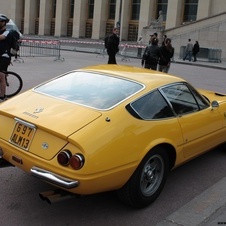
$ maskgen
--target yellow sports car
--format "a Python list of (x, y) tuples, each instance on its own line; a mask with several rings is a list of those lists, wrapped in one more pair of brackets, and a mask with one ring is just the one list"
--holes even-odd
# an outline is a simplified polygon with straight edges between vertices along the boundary
[(98, 65), (72, 71), (55, 78), (0, 104), (0, 167), (9, 166), (15, 166), (55, 186), (57, 191), (40, 193), (40, 197), (50, 202), (56, 201), (66, 195), (85, 195), (108, 191), (116, 190), (120, 199), (124, 202), (136, 208), (141, 208), (147, 206), (157, 198), (164, 186), (169, 171), (179, 165), (205, 152), (226, 141), (226, 96), (211, 91), (197, 90), (184, 80), (175, 76), (145, 69), (127, 66), (113, 65)]

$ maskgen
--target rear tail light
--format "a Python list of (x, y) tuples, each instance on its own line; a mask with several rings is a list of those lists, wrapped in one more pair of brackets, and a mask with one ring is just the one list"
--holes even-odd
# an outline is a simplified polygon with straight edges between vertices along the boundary
[(72, 168), (76, 170), (81, 169), (84, 164), (84, 157), (80, 154), (77, 154), (73, 155), (70, 159), (70, 164)]
[(60, 152), (57, 156), (58, 163), (63, 166), (68, 166), (70, 163), (70, 165), (73, 169), (78, 170), (82, 168), (84, 164), (84, 156), (80, 154), (74, 154), (73, 156), (69, 150), (64, 150)]
[(65, 150), (61, 152), (60, 152), (57, 157), (58, 163), (64, 166), (67, 166), (69, 163), (70, 159), (72, 155), (70, 151), (69, 150)]

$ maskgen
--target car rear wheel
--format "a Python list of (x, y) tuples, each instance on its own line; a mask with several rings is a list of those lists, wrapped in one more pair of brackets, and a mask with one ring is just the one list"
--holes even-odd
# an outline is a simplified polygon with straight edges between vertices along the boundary
[(119, 197), (124, 203), (128, 204), (133, 207), (138, 208), (142, 208), (147, 206), (153, 202), (158, 196), (162, 190), (168, 175), (169, 169), (169, 162), (167, 154), (165, 150), (159, 147), (150, 151), (144, 158), (134, 173), (129, 180), (118, 192)]

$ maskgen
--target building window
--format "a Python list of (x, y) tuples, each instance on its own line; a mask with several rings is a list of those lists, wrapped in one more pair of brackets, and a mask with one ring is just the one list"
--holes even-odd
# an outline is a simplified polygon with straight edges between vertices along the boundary
[(52, 0), (52, 18), (55, 18), (56, 16), (56, 0)]
[(109, 15), (108, 19), (113, 20), (115, 19), (115, 14), (116, 4), (116, 0), (110, 0), (109, 5), (109, 14), (107, 15)]
[(167, 9), (168, 4), (168, 0), (158, 0), (157, 5), (157, 14), (159, 17), (159, 11), (162, 11), (163, 19), (163, 21), (166, 21)]
[(94, 9), (94, 0), (89, 0), (88, 5), (89, 9), (88, 7), (88, 19), (93, 19)]
[(140, 10), (140, 0), (132, 0), (132, 9), (131, 16), (131, 20), (139, 20)]
[(185, 1), (184, 12), (184, 22), (188, 22), (195, 21), (197, 17), (198, 1), (199, 0), (187, 0)]
[(70, 0), (69, 5), (69, 18), (73, 18), (74, 16), (74, 0)]

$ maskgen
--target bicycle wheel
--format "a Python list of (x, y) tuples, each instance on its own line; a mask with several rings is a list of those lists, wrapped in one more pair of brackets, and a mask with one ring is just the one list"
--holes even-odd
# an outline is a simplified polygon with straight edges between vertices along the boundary
[(9, 71), (7, 71), (6, 74), (6, 97), (12, 97), (19, 93), (21, 91), (23, 84), (23, 82), (21, 78), (17, 73)]

